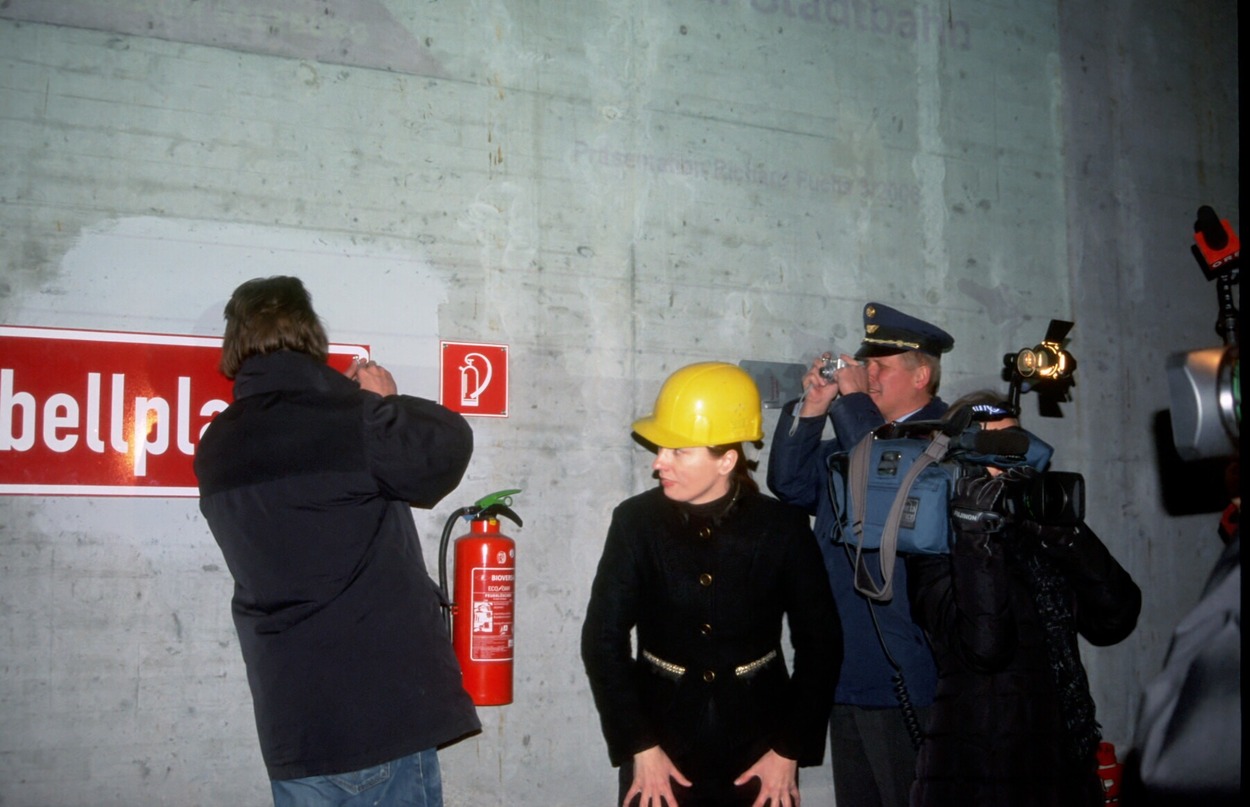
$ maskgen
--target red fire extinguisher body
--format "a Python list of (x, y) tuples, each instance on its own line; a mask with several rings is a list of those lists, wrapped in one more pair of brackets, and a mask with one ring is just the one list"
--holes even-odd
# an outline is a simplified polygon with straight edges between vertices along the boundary
[(1123, 764), (1118, 761), (1114, 745), (1107, 742), (1100, 742), (1096, 755), (1099, 776), (1103, 787), (1106, 805), (1120, 805), (1120, 793), (1123, 774)]
[(452, 611), (452, 643), (463, 673), (463, 685), (477, 706), (508, 705), (513, 699), (513, 684), (515, 579), (515, 541), (500, 532), (499, 520), (493, 518), (472, 521), (470, 534), (457, 538), (454, 544), (454, 587)]

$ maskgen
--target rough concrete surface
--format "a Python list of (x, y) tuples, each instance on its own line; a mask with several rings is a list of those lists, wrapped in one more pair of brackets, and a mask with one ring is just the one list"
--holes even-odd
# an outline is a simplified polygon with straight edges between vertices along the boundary
[[(649, 485), (649, 457), (627, 434), (670, 370), (697, 360), (806, 362), (824, 349), (856, 346), (863, 302), (877, 299), (942, 324), (957, 339), (942, 376), (944, 398), (997, 383), (1003, 354), (1038, 342), (1051, 318), (1076, 321), (1068, 347), (1079, 360), (1077, 384), (1062, 420), (1030, 418), (1065, 468), (1088, 478), (1090, 523), (1142, 585), (1146, 601), (1139, 629), (1122, 645), (1084, 651), (1106, 737), (1126, 748), (1142, 686), (1158, 669), (1170, 633), (1216, 558), (1215, 514), (1173, 515), (1165, 511), (1152, 423), (1169, 406), (1163, 360), (1171, 352), (1215, 344), (1216, 295), (1188, 254), (1196, 207), (1207, 203), (1238, 224), (1238, 81), (1235, 2), (1101, 4), (844, 0), (660, 0), (579, 2), (347, 0), (60, 3), (9, 0), (0, 14), (0, 324), (218, 336), (227, 295), (246, 278), (283, 273), (303, 276), (335, 341), (369, 344), (409, 393), (438, 398), (439, 340), (507, 344), (511, 360), (508, 417), (472, 419), (478, 448), (464, 484), (433, 511), (414, 511), (432, 574), (444, 518), (490, 491), (519, 487), (516, 702), (482, 709), (484, 733), (442, 753), (448, 805), (610, 805), (617, 791), (578, 652), (578, 632), (612, 506)], [(262, 805), (270, 800), (229, 605), (231, 579), (193, 498), (3, 495), (0, 514), (0, 805)], [(834, 802), (828, 765), (802, 773), (805, 805)], [(20, 452), (3, 449), (0, 470), (21, 468)]]

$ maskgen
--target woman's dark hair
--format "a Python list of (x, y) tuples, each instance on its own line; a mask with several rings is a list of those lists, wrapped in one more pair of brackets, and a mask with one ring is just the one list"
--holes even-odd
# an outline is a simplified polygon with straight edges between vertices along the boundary
[(234, 291), (224, 310), (226, 323), (220, 369), (227, 378), (233, 379), (244, 361), (252, 356), (287, 350), (305, 353), (322, 362), (328, 358), (328, 339), (323, 326), (312, 306), (311, 297), (299, 278), (284, 276), (250, 279)]
[(755, 463), (747, 460), (744, 450), (744, 443), (734, 443), (708, 447), (709, 452), (716, 457), (722, 457), (731, 450), (737, 451), (737, 461), (730, 475), (730, 481), (736, 483), (739, 489), (753, 494), (759, 492), (758, 485), (751, 476), (751, 470)]

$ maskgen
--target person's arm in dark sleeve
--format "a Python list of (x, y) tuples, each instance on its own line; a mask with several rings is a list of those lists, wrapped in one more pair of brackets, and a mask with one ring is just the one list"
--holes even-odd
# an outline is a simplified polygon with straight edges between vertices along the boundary
[[(850, 450), (869, 433), (886, 422), (876, 405), (866, 393), (855, 392), (836, 398), (826, 414), (815, 417), (799, 417), (796, 424), (794, 414), (800, 404), (796, 401), (783, 408), (770, 448), (767, 478), (767, 486), (779, 500), (800, 507), (810, 514), (815, 514), (820, 497), (826, 496), (828, 457), (839, 450)], [(835, 436), (830, 440), (821, 440), (827, 418), (832, 420)]]
[(949, 555), (913, 555), (906, 558), (908, 587), (913, 619), (928, 635), (934, 646), (958, 659), (964, 667), (977, 672), (988, 673), (1003, 669), (1014, 655), (1016, 644), (1016, 624), (1009, 608), (1008, 579), (1003, 547), (997, 545), (997, 539), (987, 535), (967, 536), (959, 535)]
[(926, 631), (935, 647), (951, 655), (972, 671), (986, 673), (1002, 670), (1014, 655), (1017, 639), (1017, 627), (1010, 608), (1010, 581), (1004, 548), (999, 541), (1012, 539), (1000, 537), (1001, 523), (996, 527), (989, 526), (1001, 503), (1004, 482), (998, 478), (958, 479), (951, 512), (990, 516), (981, 520), (952, 518), (956, 538), (949, 555), (909, 556), (907, 561), (908, 590), (914, 621)]
[(1042, 551), (1064, 572), (1076, 595), (1075, 619), (1078, 631), (1094, 646), (1108, 646), (1122, 641), (1134, 631), (1141, 608), (1141, 591), (1129, 574), (1115, 559), (1094, 532), (1083, 523), (1068, 527), (1053, 527), (1027, 522), (1020, 526), (1041, 538)]
[(425, 508), (432, 507), (458, 486), (468, 465), (473, 449), (473, 433), (464, 417), (432, 401), (405, 395), (390, 395), (385, 397), (370, 396), (363, 404), (363, 425), (370, 470), (385, 496)]
[(835, 400), (830, 409), (830, 414), (837, 440), (843, 449), (849, 451), (871, 432), (885, 424), (885, 419), (880, 410), (867, 393), (861, 392), (853, 392), (842, 396)]
[(793, 673), (788, 685), (785, 707), (787, 718), (781, 721), (781, 733), (772, 740), (772, 749), (784, 757), (798, 761), (800, 766), (819, 765), (823, 762), (825, 739), (842, 657), (843, 642), (840, 621), (820, 551), (804, 516), (795, 509), (795, 522), (787, 527), (788, 534), (794, 535), (786, 563), (786, 608), (790, 639), (793, 649)]
[(638, 564), (619, 510), (614, 515), (594, 581), (581, 636), (581, 653), (612, 765), (617, 767), (635, 754), (659, 744), (659, 734), (648, 723), (637, 691), (635, 668), (636, 663), (632, 656), (631, 632), (638, 622), (642, 593)]
[(783, 408), (770, 448), (766, 480), (769, 490), (781, 501), (798, 507), (810, 515), (815, 515), (820, 496), (825, 495), (826, 473), (825, 460), (833, 447), (821, 441), (827, 415), (795, 419), (794, 413), (799, 405), (796, 401)]

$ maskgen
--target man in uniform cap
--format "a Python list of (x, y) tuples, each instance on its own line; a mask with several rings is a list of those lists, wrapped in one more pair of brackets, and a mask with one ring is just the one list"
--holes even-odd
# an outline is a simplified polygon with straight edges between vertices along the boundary
[[(788, 405), (780, 418), (768, 463), (768, 486), (780, 500), (800, 506), (816, 516), (816, 530), (843, 624), (844, 652), (829, 735), (837, 804), (891, 807), (906, 805), (917, 758), (894, 687), (892, 659), (900, 666), (912, 704), (922, 716), (934, 698), (937, 672), (923, 631), (911, 621), (904, 563), (895, 564), (892, 601), (873, 603), (855, 591), (853, 567), (843, 547), (831, 543), (835, 518), (828, 491), (827, 458), (837, 451), (848, 451), (873, 430), (890, 421), (939, 419), (948, 406), (936, 396), (940, 377), (940, 356), (953, 347), (954, 339), (940, 327), (874, 301), (863, 308), (864, 337), (854, 357), (843, 355), (844, 366), (827, 379), (820, 372), (828, 355), (815, 360), (803, 380), (805, 392), (800, 400)], [(834, 438), (822, 441), (826, 417), (833, 422)], [(877, 628), (890, 652), (888, 659)]]

